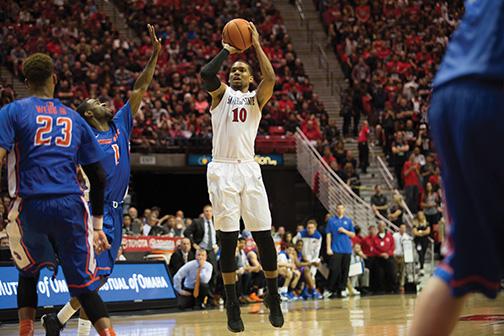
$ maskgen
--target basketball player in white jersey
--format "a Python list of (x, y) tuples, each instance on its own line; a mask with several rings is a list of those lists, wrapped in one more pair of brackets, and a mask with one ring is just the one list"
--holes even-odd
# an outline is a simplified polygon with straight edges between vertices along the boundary
[(266, 277), (268, 290), (264, 302), (270, 308), (269, 319), (273, 326), (282, 327), (284, 322), (278, 291), (277, 253), (271, 235), (271, 217), (268, 200), (259, 165), (254, 160), (254, 145), (262, 110), (272, 95), (276, 77), (272, 66), (261, 47), (257, 30), (253, 23), (248, 23), (252, 36), (252, 44), (256, 52), (263, 78), (255, 91), (249, 92), (249, 86), (254, 80), (250, 65), (242, 61), (235, 62), (230, 69), (229, 86), (219, 81), (217, 74), (228, 55), (242, 52), (223, 42), (223, 48), (218, 55), (202, 68), (201, 75), (205, 88), (212, 97), (211, 112), (213, 132), (213, 161), (208, 165), (207, 176), (209, 194), (214, 212), (214, 223), (220, 239), (221, 251), (220, 264), (225, 288), (228, 329), (233, 332), (240, 332), (245, 329), (240, 316), (240, 309), (235, 287), (236, 277), (235, 253), (240, 226), (239, 221), (242, 216), (247, 229), (251, 231), (258, 248), (262, 266)]

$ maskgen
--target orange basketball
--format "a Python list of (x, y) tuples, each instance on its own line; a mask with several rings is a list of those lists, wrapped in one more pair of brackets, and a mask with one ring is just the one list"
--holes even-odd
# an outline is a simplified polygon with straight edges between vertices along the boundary
[(247, 49), (251, 46), (252, 42), (252, 38), (251, 33), (248, 27), (248, 21), (238, 18), (230, 21), (226, 24), (223, 30), (223, 41), (228, 44), (242, 51)]

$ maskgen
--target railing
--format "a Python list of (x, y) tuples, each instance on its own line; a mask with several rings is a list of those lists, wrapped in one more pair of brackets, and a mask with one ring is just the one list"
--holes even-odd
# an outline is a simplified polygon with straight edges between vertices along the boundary
[(326, 72), (326, 85), (330, 88), (330, 92), (332, 96), (341, 94), (342, 87), (336, 79), (334, 73), (330, 68), (327, 55), (325, 52), (323, 45), (320, 41), (315, 41), (314, 35), (315, 37), (314, 31), (310, 27), (310, 21), (306, 19), (303, 8), (304, 8), (303, 0), (296, 0), (294, 4), (298, 12), (299, 17), (300, 21), (300, 25), (305, 27), (306, 33), (307, 42), (310, 46), (310, 51), (312, 52), (315, 50), (317, 53), (319, 68), (323, 68)]
[(399, 230), (396, 226), (380, 214), (375, 214), (370, 205), (354, 193), (349, 185), (344, 182), (322, 158), (314, 147), (299, 128), (296, 133), (297, 169), (311, 188), (317, 195), (322, 204), (329, 213), (333, 214), (337, 204), (341, 203), (345, 206), (347, 214), (353, 219), (354, 223), (360, 226), (365, 234), (367, 231), (367, 227), (371, 224), (376, 224), (377, 218), (383, 221), (387, 224), (388, 228), (394, 231)]
[[(409, 227), (410, 234), (413, 227), (413, 222), (414, 216), (404, 200), (404, 199), (397, 189), (395, 187), (395, 180), (388, 167), (384, 160), (380, 156), (376, 156), (376, 159), (380, 173), (385, 181), (389, 190), (393, 191), (394, 194), (399, 194), (401, 197), (401, 204), (406, 213), (404, 217)], [(429, 257), (426, 256), (427, 264), (430, 264), (431, 271), (433, 271), (435, 267), (435, 241), (429, 236), (429, 243), (430, 249), (427, 250)]]
[(402, 196), (395, 186), (396, 185), (394, 176), (391, 173), (387, 165), (384, 161), (380, 156), (375, 156), (376, 160), (378, 164), (378, 168), (380, 173), (385, 181), (387, 186), (389, 190), (393, 192), (394, 195), (401, 195), (401, 206), (405, 211), (405, 215), (404, 217), (409, 227), (412, 228), (413, 226), (413, 221), (412, 221), (414, 217), (411, 211), (404, 200)]
[(297, 8), (300, 19), (302, 24), (306, 22), (303, 7), (303, 1), (301, 0), (296, 0), (295, 3), (296, 8)]

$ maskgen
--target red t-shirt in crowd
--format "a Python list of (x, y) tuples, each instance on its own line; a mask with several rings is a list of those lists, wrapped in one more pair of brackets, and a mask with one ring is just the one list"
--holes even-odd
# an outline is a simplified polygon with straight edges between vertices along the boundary
[(332, 155), (326, 156), (328, 155), (325, 155), (322, 157), (325, 162), (329, 165), (333, 162), (337, 161), (336, 160), (334, 156)]
[(376, 250), (374, 246), (374, 237), (373, 237), (369, 235), (367, 236), (361, 240), (361, 247), (364, 254), (369, 257), (372, 257), (377, 255)]
[(413, 186), (415, 185), (420, 186), (420, 182), (417, 170), (412, 170), (407, 173), (407, 170), (411, 168), (413, 166), (417, 166), (415, 167), (419, 168), (417, 163), (413, 163), (408, 160), (409, 161), (406, 161), (403, 167), (403, 171), (402, 171), (404, 178), (404, 185), (407, 186)]
[(370, 132), (368, 127), (366, 126), (361, 129), (358, 136), (358, 142), (368, 142), (369, 132)]
[(360, 244), (362, 248), (362, 243), (364, 239), (364, 238), (358, 235), (355, 235), (352, 239), (351, 237), (352, 245), (355, 246), (356, 244)]
[(440, 184), (440, 176), (438, 175), (433, 175), (429, 177), (429, 182), (434, 186), (439, 186)]
[(357, 19), (362, 22), (367, 22), (370, 18), (371, 14), (370, 7), (369, 5), (360, 5), (362, 6), (357, 6), (355, 10)]
[(384, 237), (382, 238), (381, 238), (378, 233), (373, 239), (373, 244), (375, 251), (376, 255), (379, 255), (383, 253), (387, 253), (389, 256), (393, 256), (395, 246), (394, 244), (394, 240), (392, 235), (390, 232), (386, 232)]
[(301, 129), (306, 136), (309, 140), (320, 140), (322, 139), (322, 135), (318, 126), (319, 125), (314, 124), (310, 131), (310, 129), (308, 129), (307, 121), (306, 123), (305, 121), (301, 127)]
[(371, 95), (367, 94), (366, 94), (362, 96), (362, 103), (364, 112), (369, 115), (372, 111), (372, 104), (371, 106), (372, 99)]

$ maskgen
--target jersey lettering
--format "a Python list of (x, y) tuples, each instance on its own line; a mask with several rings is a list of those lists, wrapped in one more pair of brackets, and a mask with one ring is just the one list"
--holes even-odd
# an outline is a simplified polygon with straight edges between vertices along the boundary
[(71, 143), (72, 137), (72, 121), (70, 118), (64, 117), (58, 117), (56, 122), (57, 126), (63, 126), (62, 132), (63, 136), (64, 137), (56, 137), (55, 139), (55, 143), (57, 146), (64, 147), (69, 147)]
[(52, 136), (51, 138), (51, 136), (44, 137), (52, 131), (52, 123), (53, 119), (51, 117), (47, 116), (38, 116), (37, 115), (36, 120), (37, 125), (40, 125), (37, 129), (34, 142), (35, 146), (48, 145), (50, 145)]
[(239, 122), (237, 121), (245, 122), (247, 117), (247, 111), (245, 108), (241, 108), (240, 110), (237, 108), (236, 108), (232, 110), (233, 114), (233, 122)]
[(115, 163), (117, 166), (119, 163), (120, 155), (119, 146), (116, 144), (112, 144), (111, 146), (114, 151)]
[[(47, 135), (53, 131), (53, 121), (52, 117), (40, 115), (36, 117), (36, 122), (39, 126), (36, 132), (34, 142), (35, 146), (50, 145), (52, 140), (52, 136)], [(56, 120), (56, 126), (63, 126), (61, 131), (62, 135), (55, 136), (55, 145), (61, 147), (69, 147), (71, 143), (72, 137), (72, 119), (65, 117), (58, 117)]]

